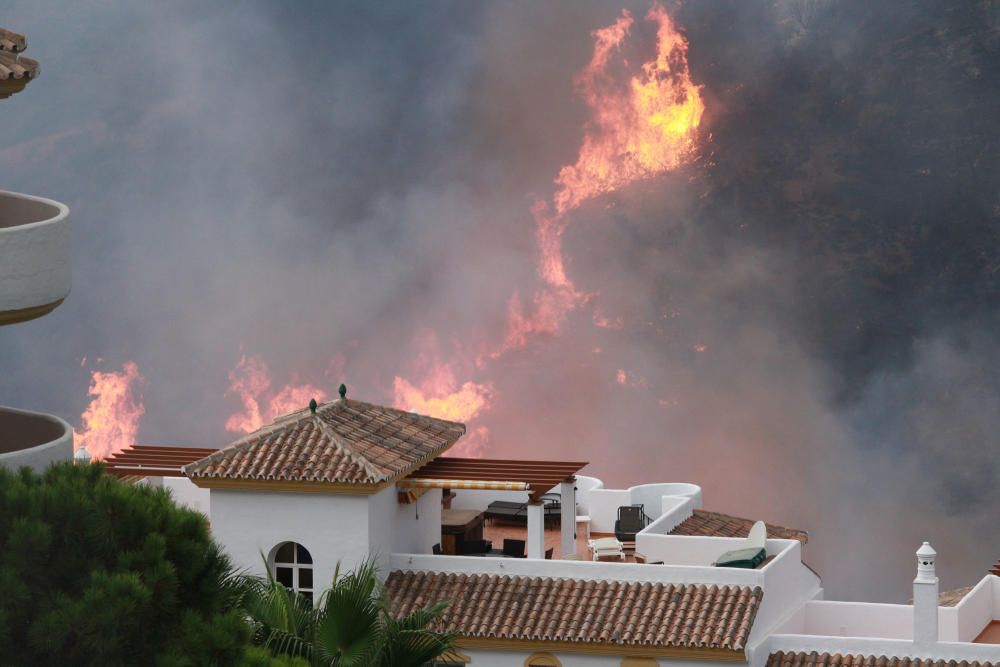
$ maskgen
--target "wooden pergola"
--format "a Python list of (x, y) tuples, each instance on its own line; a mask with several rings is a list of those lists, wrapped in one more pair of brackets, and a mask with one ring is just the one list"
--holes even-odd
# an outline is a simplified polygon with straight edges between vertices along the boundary
[(195, 448), (143, 445), (135, 445), (115, 453), (104, 460), (106, 471), (119, 477), (132, 476), (144, 476), (183, 477), (182, 466), (192, 463), (213, 453), (218, 450), (207, 448)]
[(413, 472), (407, 477), (397, 482), (397, 487), (403, 489), (435, 488), (450, 489), (473, 489), (528, 492), (529, 502), (526, 508), (527, 522), (527, 554), (529, 558), (542, 558), (544, 550), (544, 508), (540, 501), (541, 497), (554, 487), (560, 487), (560, 514), (562, 554), (575, 553), (576, 530), (575, 476), (588, 463), (563, 461), (542, 461), (438, 457)]

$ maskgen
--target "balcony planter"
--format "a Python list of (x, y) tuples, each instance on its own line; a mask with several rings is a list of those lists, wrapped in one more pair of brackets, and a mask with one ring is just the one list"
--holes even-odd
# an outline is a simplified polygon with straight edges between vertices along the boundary
[(69, 293), (71, 285), (71, 240), (68, 215), (70, 210), (63, 204), (52, 200), (15, 193), (0, 191), (0, 325), (26, 321), (45, 315), (58, 306)]

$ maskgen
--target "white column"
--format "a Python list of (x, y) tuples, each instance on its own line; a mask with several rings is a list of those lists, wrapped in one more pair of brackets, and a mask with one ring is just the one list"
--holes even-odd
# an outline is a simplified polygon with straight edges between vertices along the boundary
[(938, 609), (939, 581), (936, 576), (935, 569), (936, 552), (928, 542), (924, 542), (920, 549), (916, 552), (918, 565), (916, 578), (913, 583), (913, 642), (919, 646), (925, 647), (934, 645), (938, 640)]
[(566, 558), (576, 553), (576, 522), (575, 479), (561, 483), (560, 489), (561, 515), (561, 557)]
[(540, 502), (529, 502), (527, 509), (527, 558), (544, 559), (544, 505)]

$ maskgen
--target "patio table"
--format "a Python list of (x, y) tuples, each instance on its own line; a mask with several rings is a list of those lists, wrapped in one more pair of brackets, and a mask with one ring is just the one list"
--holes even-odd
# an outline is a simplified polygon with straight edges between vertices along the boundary
[(459, 554), (461, 544), (467, 540), (481, 540), (483, 533), (484, 513), (476, 510), (443, 509), (441, 513), (442, 548), (443, 554), (454, 555)]

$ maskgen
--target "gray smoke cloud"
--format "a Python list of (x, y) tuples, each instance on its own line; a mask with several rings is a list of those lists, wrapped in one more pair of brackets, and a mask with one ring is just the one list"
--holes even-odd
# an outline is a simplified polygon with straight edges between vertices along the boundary
[[(277, 385), (294, 379), (376, 401), (391, 401), (394, 376), (412, 377), (429, 338), (460, 381), (492, 382), (495, 404), (476, 424), (490, 427), (490, 456), (582, 458), (611, 485), (684, 480), (702, 484), (709, 508), (810, 530), (806, 558), (823, 576), (830, 597), (902, 602), (909, 594), (914, 549), (925, 538), (936, 543), (945, 588), (973, 583), (1000, 554), (998, 460), (1000, 401), (997, 274), (1000, 263), (999, 3), (698, 2), (670, 8), (690, 40), (689, 62), (708, 106), (700, 159), (686, 168), (590, 203), (575, 212), (565, 239), (569, 271), (580, 290), (599, 294), (569, 316), (558, 339), (543, 339), (478, 369), (474, 359), (503, 338), (507, 300), (516, 289), (528, 300), (537, 284), (531, 204), (551, 194), (554, 174), (575, 159), (586, 114), (571, 80), (590, 55), (590, 31), (613, 21), (622, 8), (604, 3), (238, 4), (13, 1), (3, 26), (26, 33), (44, 76), (6, 102), (0, 156), (5, 188), (64, 200), (74, 212), (74, 292), (49, 318), (0, 330), (0, 403), (51, 411), (79, 424), (91, 368), (115, 369), (134, 359), (144, 374), (142, 442), (219, 446), (232, 439), (222, 426), (240, 402), (224, 393), (242, 353), (266, 360)], [(636, 49), (649, 42), (648, 27), (636, 21)], [(623, 323), (620, 329), (594, 327), (595, 315)], [(649, 5), (628, 2), (637, 19)]]

